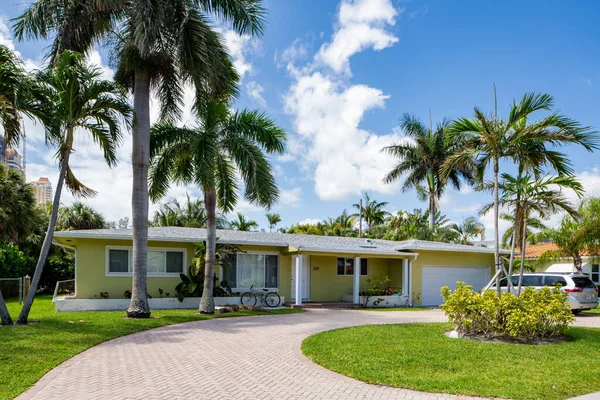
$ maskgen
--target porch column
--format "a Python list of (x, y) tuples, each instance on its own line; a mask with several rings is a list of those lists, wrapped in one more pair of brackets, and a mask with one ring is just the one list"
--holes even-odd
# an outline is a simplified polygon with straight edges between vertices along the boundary
[(302, 305), (302, 277), (303, 257), (300, 253), (296, 256), (296, 260), (295, 283), (295, 305)]
[(413, 282), (412, 284), (413, 278), (413, 267), (412, 269), (413, 264), (413, 260), (408, 260), (407, 264), (408, 264), (407, 272), (408, 278), (408, 288), (409, 302), (409, 306), (413, 306), (412, 302), (413, 300), (413, 294), (412, 296), (413, 288)]
[(401, 288), (403, 296), (408, 296), (409, 288), (408, 284), (409, 279), (408, 274), (408, 262), (410, 261), (406, 258), (402, 260), (402, 288)]
[(353, 286), (353, 303), (355, 304), (359, 304), (360, 302), (359, 290), (360, 286), (360, 276), (361, 262), (361, 258), (359, 257), (355, 257), (354, 267)]

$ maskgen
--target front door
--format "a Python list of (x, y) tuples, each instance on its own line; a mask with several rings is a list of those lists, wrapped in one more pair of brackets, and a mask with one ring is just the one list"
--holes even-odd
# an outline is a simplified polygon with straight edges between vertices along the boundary
[[(310, 284), (310, 257), (304, 254), (302, 257), (303, 264), (302, 269), (302, 300), (309, 300)], [(296, 295), (295, 291), (296, 271), (296, 256), (292, 256), (292, 263), (291, 290), (291, 299), (295, 299)]]

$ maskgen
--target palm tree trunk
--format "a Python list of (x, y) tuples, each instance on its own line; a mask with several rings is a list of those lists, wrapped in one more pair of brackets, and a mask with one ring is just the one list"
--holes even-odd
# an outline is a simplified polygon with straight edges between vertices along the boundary
[(28, 322), (28, 316), (30, 312), (41, 277), (47, 257), (51, 247), (60, 203), (61, 194), (66, 175), (73, 142), (73, 128), (68, 128), (66, 136), (66, 142), (63, 148), (63, 153), (59, 176), (53, 201), (49, 224), (46, 233), (42, 246), (39, 258), (36, 266), (28, 293), (16, 323), (18, 325), (26, 325)]
[(580, 256), (576, 256), (578, 257), (574, 257), (574, 269), (575, 267), (574, 273), (579, 273), (579, 274), (583, 273), (582, 268), (582, 260)]
[[(494, 158), (494, 219), (495, 241), (495, 249), (494, 254), (496, 273), (500, 270), (499, 243), (499, 163), (497, 158)], [(500, 274), (496, 274), (496, 285), (498, 296), (502, 295), (501, 294), (500, 281)]]
[(147, 251), (148, 229), (148, 210), (149, 206), (148, 187), (148, 174), (150, 143), (150, 120), (149, 113), (150, 79), (148, 73), (136, 71), (135, 75), (134, 98), (134, 104), (135, 120), (133, 130), (132, 168), (133, 172), (132, 207), (133, 251), (132, 291), (131, 300), (127, 313), (127, 317), (138, 318), (148, 318), (150, 314), (147, 296)]
[(215, 306), (213, 296), (215, 265), (216, 241), (216, 191), (214, 188), (204, 189), (205, 199), (205, 203), (207, 218), (207, 238), (205, 264), (205, 271), (203, 291), (199, 309), (199, 312), (203, 314), (214, 314)]
[(1, 288), (0, 291), (0, 321), (2, 325), (12, 325), (13, 323), (12, 319), (5, 303), (2, 293)]
[(508, 289), (512, 289), (512, 282), (510, 278), (512, 277), (515, 256), (516, 244), (516, 231), (518, 227), (513, 228), (513, 233), (511, 237), (511, 251), (509, 265), (507, 284)]
[(525, 261), (526, 239), (526, 234), (527, 224), (526, 211), (524, 207), (521, 211), (523, 216), (523, 225), (522, 229), (523, 229), (521, 236), (521, 259), (520, 272), (518, 288), (518, 295), (522, 294), (521, 293), (523, 277), (525, 265)]
[(433, 232), (435, 228), (435, 197), (434, 199), (435, 194), (431, 193), (429, 195), (429, 229), (432, 233)]

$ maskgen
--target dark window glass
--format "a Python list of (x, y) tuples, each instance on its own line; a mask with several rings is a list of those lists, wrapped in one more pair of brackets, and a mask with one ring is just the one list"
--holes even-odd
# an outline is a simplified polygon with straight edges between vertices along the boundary
[(366, 276), (367, 274), (368, 276), (368, 259), (364, 258), (361, 258), (361, 268), (360, 275)]
[(183, 252), (166, 252), (166, 273), (183, 273)]
[(337, 261), (337, 274), (340, 275), (344, 275), (345, 267), (345, 259), (343, 258), (338, 258)]
[(543, 276), (536, 275), (532, 275), (530, 276), (524, 276), (523, 279), (523, 286), (543, 286), (542, 284), (542, 280)]
[(353, 275), (354, 273), (354, 259), (352, 258), (346, 258), (345, 261), (345, 274), (348, 275)]
[(507, 287), (507, 278), (504, 278), (500, 280), (500, 287)]
[(109, 272), (120, 273), (125, 273), (129, 272), (128, 270), (129, 256), (129, 250), (122, 250), (110, 249), (109, 252)]
[(592, 267), (592, 272), (591, 276), (592, 280), (596, 283), (600, 283), (600, 265), (598, 264), (593, 264)]
[(278, 255), (266, 255), (265, 262), (265, 286), (268, 288), (278, 288)]
[(572, 278), (574, 282), (576, 287), (581, 288), (595, 288), (596, 286), (593, 281), (588, 278), (582, 278), (578, 277), (576, 278)]
[(237, 287), (237, 254), (230, 254), (225, 257), (222, 261), (223, 274), (223, 278), (227, 283), (230, 287)]
[(544, 285), (547, 286), (552, 286), (557, 285), (564, 286), (568, 285), (564, 277), (560, 276), (545, 276)]

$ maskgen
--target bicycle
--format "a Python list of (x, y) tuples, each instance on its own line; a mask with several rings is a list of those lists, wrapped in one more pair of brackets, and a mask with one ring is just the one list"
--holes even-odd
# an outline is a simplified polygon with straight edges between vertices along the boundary
[(245, 306), (256, 306), (259, 296), (261, 300), (261, 305), (265, 305), (272, 308), (279, 306), (281, 302), (281, 298), (277, 292), (271, 292), (267, 289), (262, 289), (262, 291), (267, 293), (258, 293), (254, 290), (252, 285), (248, 292), (243, 293), (241, 297), (241, 304)]

